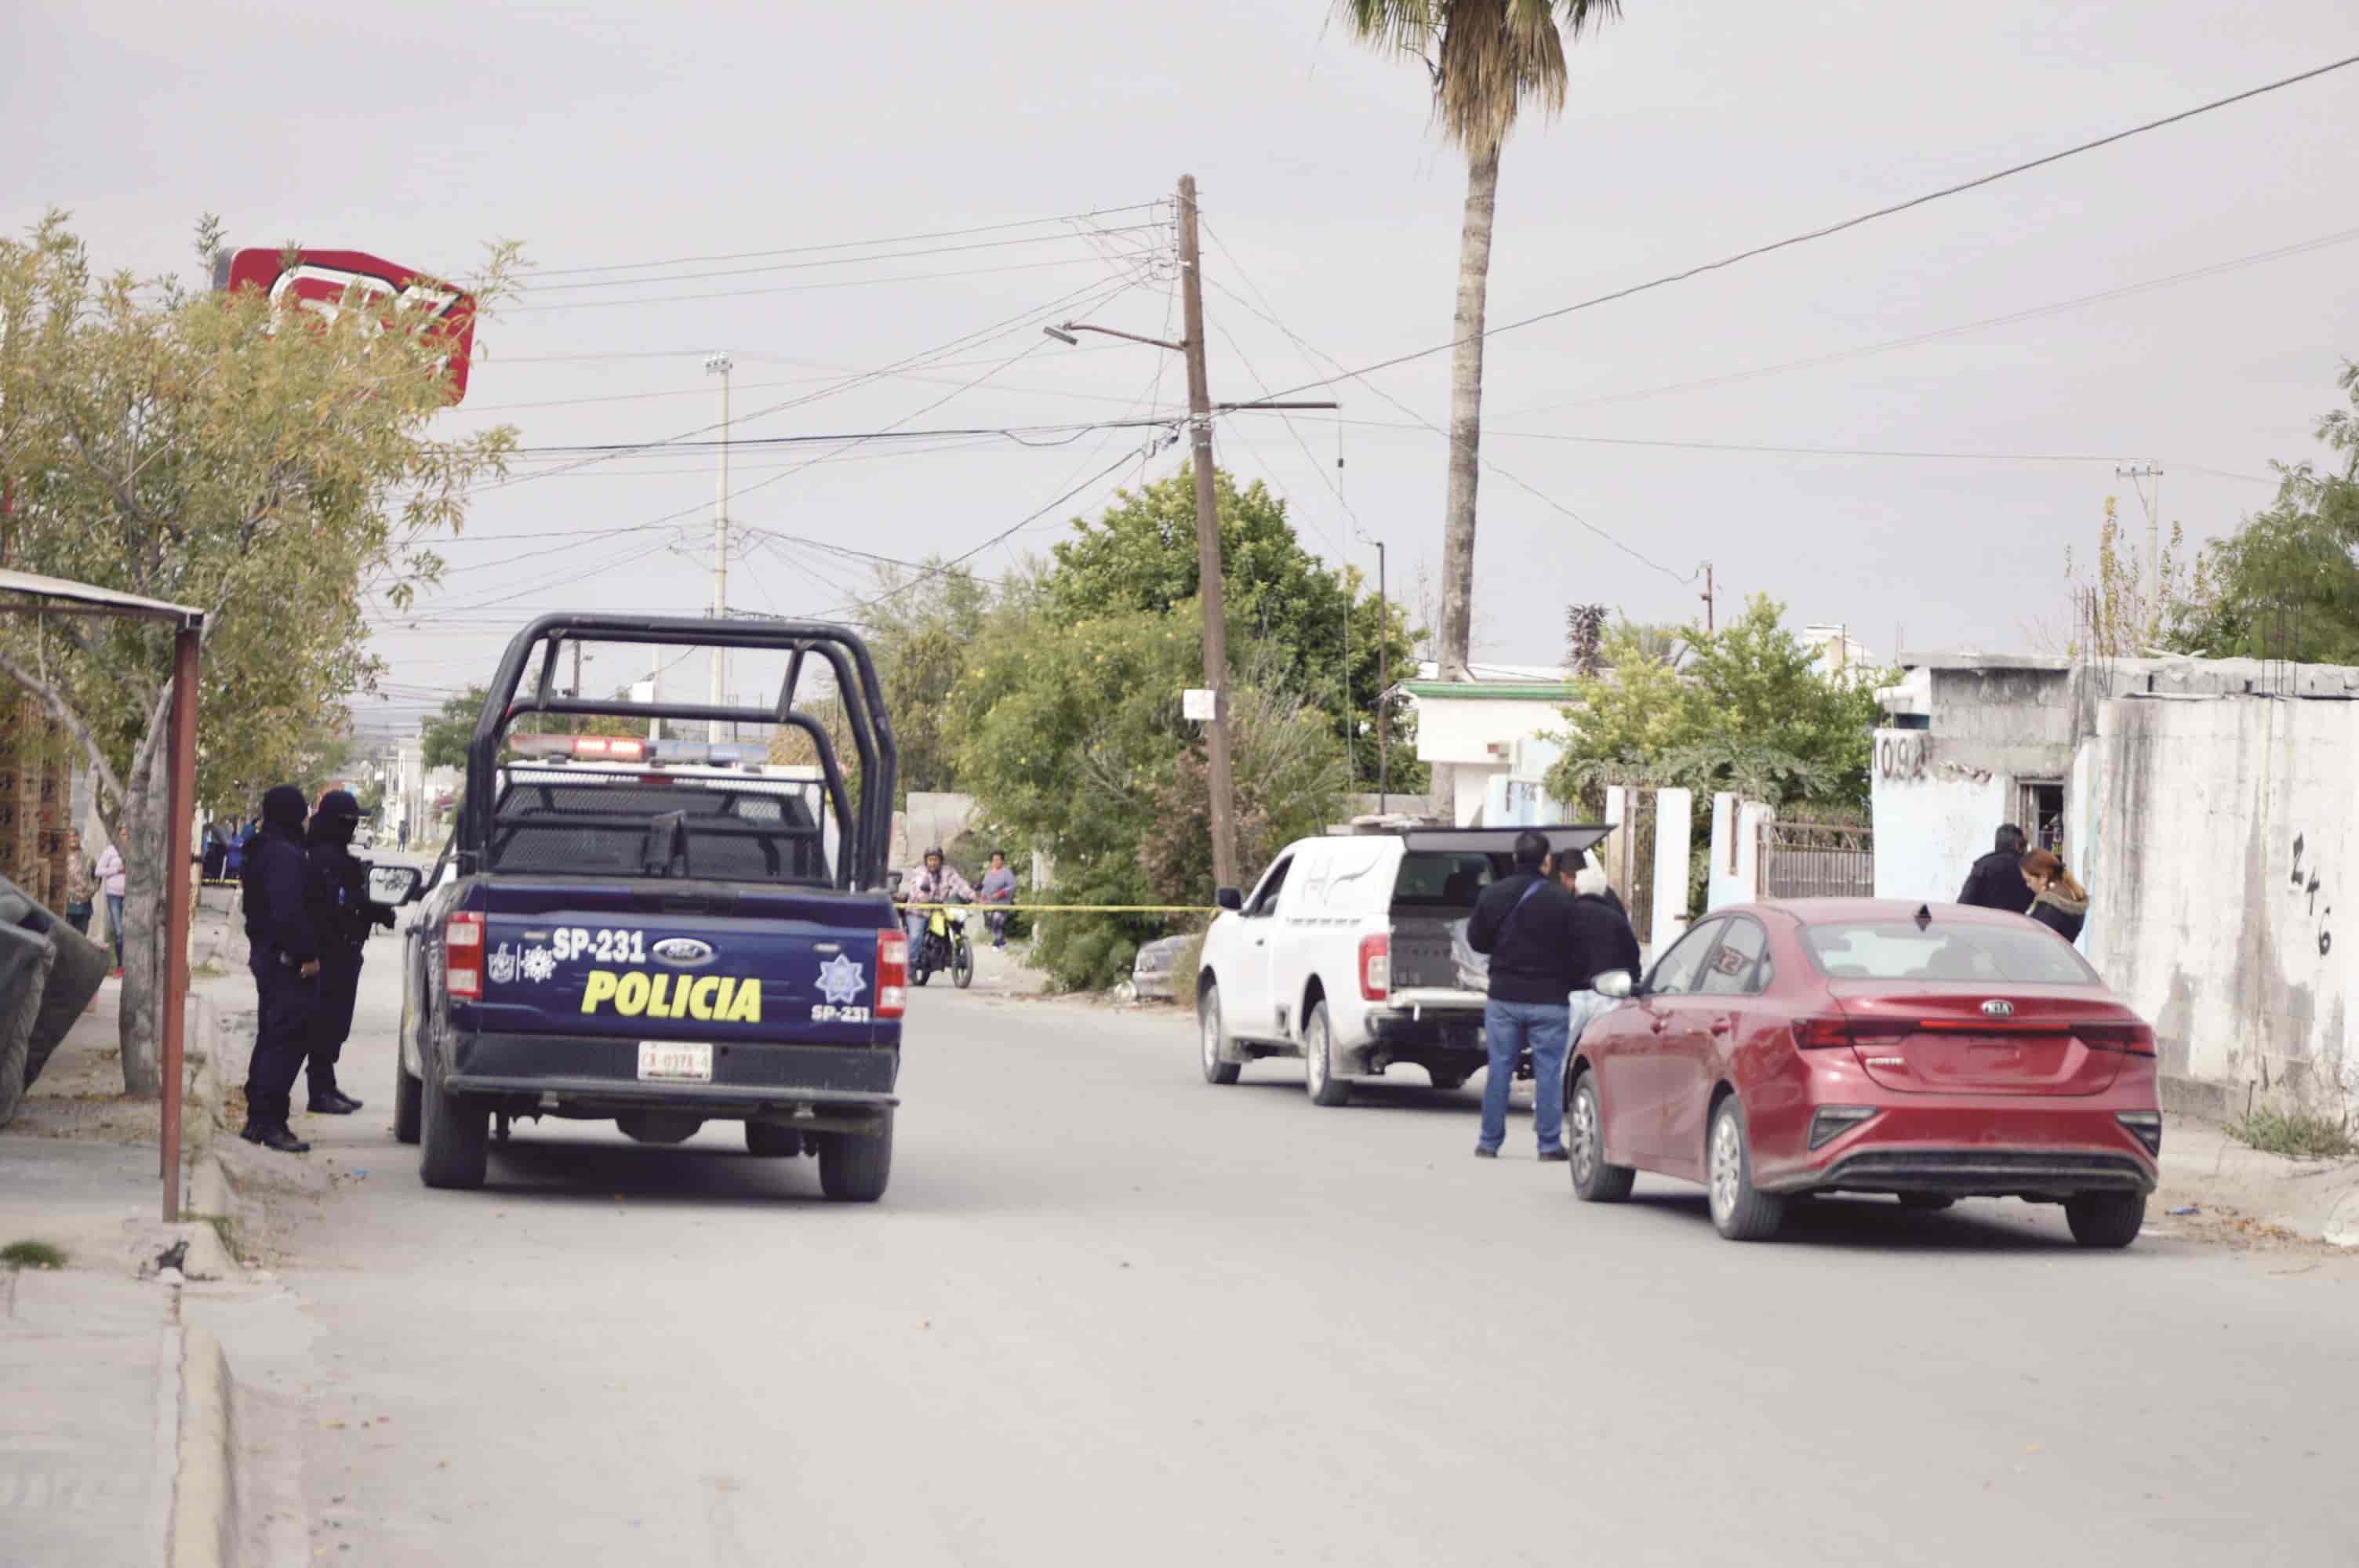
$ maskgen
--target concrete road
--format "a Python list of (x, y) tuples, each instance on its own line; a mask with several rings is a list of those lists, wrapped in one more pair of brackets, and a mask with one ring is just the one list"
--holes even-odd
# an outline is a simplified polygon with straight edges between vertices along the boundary
[(1525, 1123), (1498, 1163), (1473, 1160), (1476, 1093), (1434, 1094), (1407, 1068), (1342, 1111), (1313, 1108), (1291, 1064), (1258, 1065), (1234, 1088), (1201, 1084), (1186, 1022), (928, 989), (915, 999), (892, 1191), (880, 1207), (821, 1204), (811, 1162), (754, 1160), (731, 1127), (661, 1150), (583, 1123), (526, 1125), (478, 1195), (427, 1192), (388, 1130), (393, 948), (378, 943), (345, 1076), (368, 1109), (304, 1125), (342, 1176), (278, 1272), (288, 1292), (229, 1329), (240, 1375), (302, 1406), (301, 1511), (312, 1561), (390, 1564), (1468, 1563), (2342, 1563), (2359, 1552), (2347, 1458), (2359, 1368), (2354, 1270), (2311, 1253), (2233, 1253), (2160, 1237), (2117, 1256), (2076, 1251), (2051, 1212), (1987, 1203), (1926, 1218), (1867, 1201), (1820, 1205), (1774, 1246), (1720, 1242), (1695, 1190), (1645, 1180), (1626, 1207), (1576, 1206), (1562, 1166), (1537, 1165)]

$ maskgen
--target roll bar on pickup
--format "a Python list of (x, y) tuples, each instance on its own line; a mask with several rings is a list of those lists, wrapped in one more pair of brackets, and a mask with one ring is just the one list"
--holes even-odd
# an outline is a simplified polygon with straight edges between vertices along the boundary
[[(874, 659), (857, 633), (842, 625), (816, 622), (727, 620), (560, 613), (542, 616), (517, 633), (503, 654), (468, 747), (464, 802), (457, 827), (459, 871), (469, 875), (480, 871), (495, 818), (500, 750), (514, 720), (527, 713), (761, 724), (796, 728), (810, 736), (846, 848), (835, 881), (846, 889), (883, 890), (886, 877), (898, 759)], [(555, 672), (569, 645), (627, 644), (788, 652), (788, 671), (770, 708), (588, 698), (564, 695), (555, 687)], [(860, 774), (856, 806), (849, 799), (844, 773), (824, 725), (794, 704), (808, 656), (827, 661), (858, 757)], [(536, 685), (524, 690), (536, 654), (540, 656)]]

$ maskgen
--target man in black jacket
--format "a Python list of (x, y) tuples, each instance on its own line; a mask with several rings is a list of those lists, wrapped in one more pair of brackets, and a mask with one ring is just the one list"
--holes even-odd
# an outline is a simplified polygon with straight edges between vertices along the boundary
[(1573, 897), (1542, 869), (1550, 850), (1545, 835), (1526, 830), (1515, 841), (1516, 871), (1482, 892), (1467, 928), (1468, 945), (1490, 957), (1484, 1031), (1489, 1057), (1477, 1157), (1495, 1159), (1505, 1141), (1509, 1099), (1519, 1054), (1528, 1046), (1534, 1067), (1534, 1125), (1539, 1160), (1560, 1162), (1569, 1158), (1561, 1144), (1561, 1080), (1569, 1043), (1569, 997), (1579, 981), (1580, 952)]
[(2008, 823), (1996, 829), (1994, 851), (1976, 860), (1956, 902), (1961, 904), (2024, 913), (2032, 900), (2021, 869), (2027, 840), (2023, 828)]
[(251, 948), (249, 963), (258, 991), (257, 1030), (245, 1086), (247, 1118), (241, 1135), (247, 1141), (283, 1152), (308, 1153), (310, 1145), (295, 1137), (288, 1125), (291, 1089), (309, 1046), (309, 1031), (318, 1000), (322, 921), (318, 881), (306, 861), (303, 842), (306, 806), (303, 793), (293, 785), (279, 785), (266, 793), (261, 830), (246, 847), (243, 867), (245, 924)]
[(367, 900), (368, 865), (351, 855), (349, 848), (363, 815), (356, 798), (345, 790), (332, 790), (323, 795), (308, 828), (308, 857), (328, 914), (321, 938), (318, 1006), (311, 1022), (308, 1055), (309, 1108), (314, 1114), (346, 1115), (361, 1109), (363, 1102), (341, 1091), (335, 1066), (352, 1026), (364, 948), (374, 925), (394, 926), (392, 911), (373, 906)]

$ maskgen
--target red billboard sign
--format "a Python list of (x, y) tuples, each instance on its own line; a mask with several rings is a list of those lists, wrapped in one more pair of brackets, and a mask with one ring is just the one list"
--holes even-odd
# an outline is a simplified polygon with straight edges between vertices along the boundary
[(231, 256), (224, 285), (232, 291), (250, 287), (266, 293), (274, 303), (313, 311), (332, 319), (353, 292), (361, 303), (378, 305), (387, 314), (416, 311), (429, 319), (424, 331), (447, 341), (453, 404), (462, 400), (466, 390), (475, 317), (474, 297), (429, 276), (358, 251), (306, 249), (295, 253), (291, 266), (282, 250), (246, 247)]

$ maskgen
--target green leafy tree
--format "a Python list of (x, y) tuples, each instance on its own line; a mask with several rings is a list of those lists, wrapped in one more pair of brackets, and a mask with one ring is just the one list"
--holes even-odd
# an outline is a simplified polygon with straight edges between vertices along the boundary
[(1417, 59), (1432, 83), (1434, 118), (1448, 142), (1466, 155), (1468, 169), (1456, 291), (1451, 371), (1451, 413), (1438, 654), (1444, 676), (1465, 679), (1470, 654), (1485, 309), (1502, 146), (1527, 103), (1537, 101), (1550, 116), (1562, 109), (1568, 86), (1567, 43), (1620, 13), (1619, 0), (1341, 0), (1340, 12), (1363, 41)]
[(423, 723), (420, 736), (423, 766), (428, 770), (465, 765), (467, 749), (488, 693), (484, 686), (474, 686), (446, 699), (437, 713)]
[[(232, 803), (315, 765), (322, 739), (347, 733), (346, 700), (376, 678), (363, 609), (370, 595), (400, 606), (441, 570), (431, 543), (462, 524), (471, 486), (503, 470), (515, 434), (506, 427), (445, 439), (434, 428), (450, 398), (444, 351), (419, 318), (353, 301), (334, 313), (282, 312), (256, 290), (228, 296), (96, 271), (61, 214), (51, 213), (21, 239), (0, 241), (0, 489), (8, 498), (0, 543), (6, 565), (191, 606), (205, 611), (198, 797)], [(0, 623), (0, 667), (66, 728), (96, 779), (96, 808), (129, 865), (121, 1054), (128, 1089), (157, 1092), (157, 1013), (165, 968), (161, 928), (170, 638), (147, 623), (47, 617)], [(503, 246), (471, 289), (486, 304), (506, 293), (516, 258)], [(199, 251), (209, 259), (219, 234), (210, 220), (200, 228)]]
[(908, 793), (962, 789), (951, 708), (951, 696), (973, 664), (995, 604), (993, 590), (964, 566), (946, 566), (937, 555), (915, 569), (881, 566), (876, 574), (881, 591), (864, 617), (894, 730), (898, 762), (897, 790), (905, 802)]
[(2179, 619), (2169, 641), (2177, 651), (2216, 656), (2243, 656), (2345, 665), (2359, 664), (2359, 363), (2347, 362), (2337, 382), (2350, 405), (2323, 416), (2315, 432), (2334, 455), (2323, 471), (2311, 461), (2278, 465), (2279, 491), (2272, 506), (2247, 518), (2236, 533), (2209, 547), (2199, 568), (2192, 605)]
[[(1383, 705), (1391, 740), (1390, 785), (1410, 794), (1426, 788), (1426, 768), (1415, 759), (1413, 712), (1403, 697), (1384, 693), (1386, 675), (1397, 685), (1413, 673), (1416, 640), (1402, 606), (1366, 596), (1357, 570), (1330, 568), (1302, 547), (1282, 502), (1257, 481), (1241, 490), (1225, 470), (1214, 473), (1225, 607), (1231, 627), (1275, 659), (1267, 678), (1322, 711), (1338, 740), (1351, 749), (1353, 776), (1372, 782), (1378, 773), (1377, 711)], [(1090, 620), (1133, 610), (1166, 615), (1196, 600), (1201, 579), (1193, 481), (1184, 472), (1134, 492), (1123, 491), (1099, 520), (1076, 520), (1071, 537), (1059, 544), (1037, 589), (1050, 614)]]

